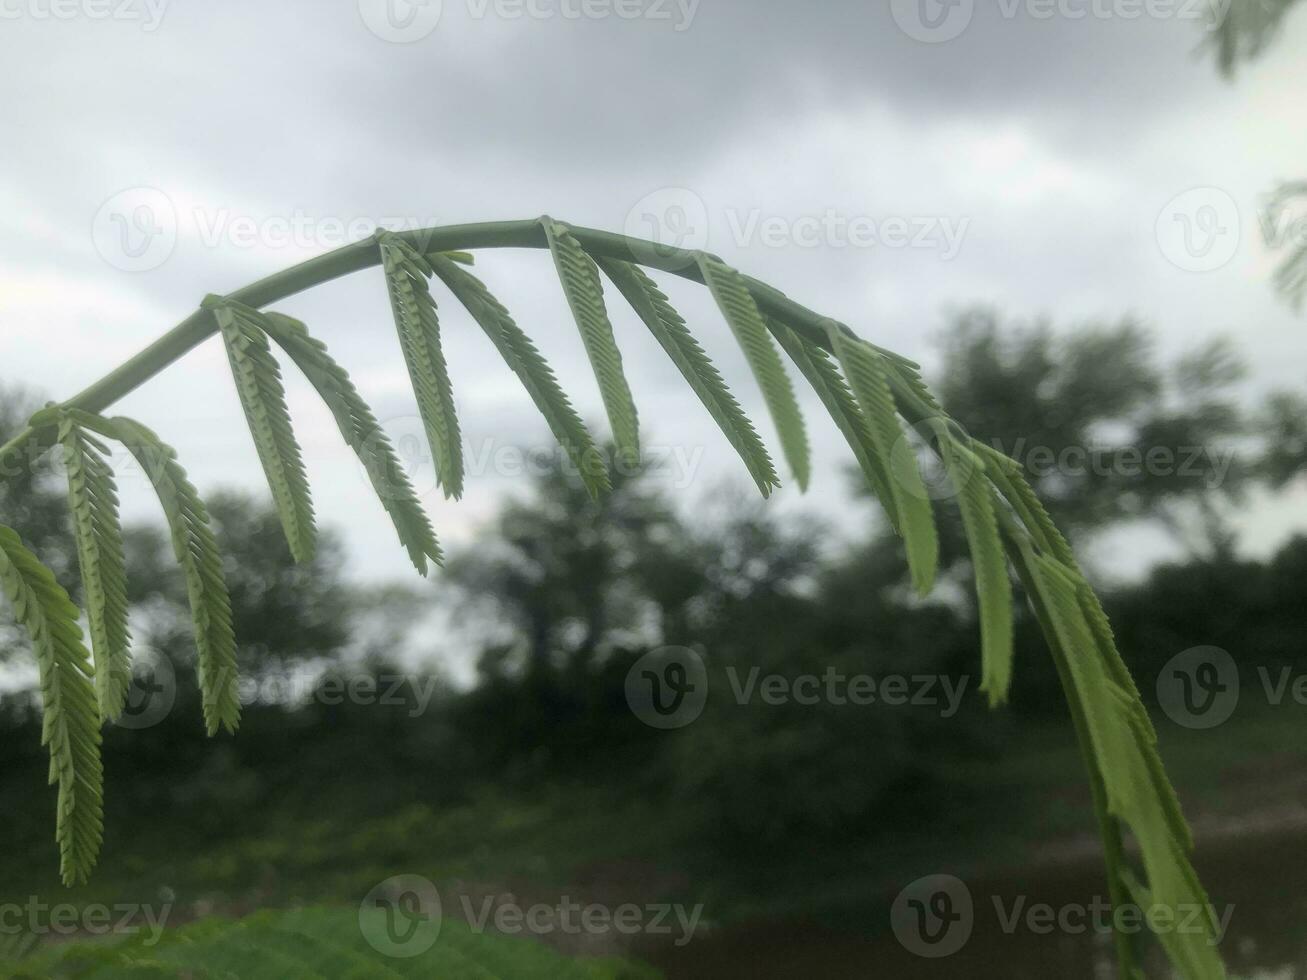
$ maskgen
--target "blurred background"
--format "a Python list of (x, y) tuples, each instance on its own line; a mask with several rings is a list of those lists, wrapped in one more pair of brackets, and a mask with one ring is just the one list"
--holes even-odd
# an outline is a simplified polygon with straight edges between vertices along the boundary
[[(1247, 977), (1307, 977), (1307, 877), (1293, 857), (1307, 842), (1307, 607), (1307, 385), (1298, 293), (1307, 273), (1307, 130), (1300, 124), (1307, 17), (1288, 0), (840, 2), (393, 0), (334, 4), (10, 0), (1, 4), (0, 442), (49, 398), (67, 399), (187, 315), (199, 302), (374, 231), (539, 215), (706, 250), (920, 364), (943, 404), (971, 433), (1019, 459), (1101, 590), (1197, 839), (1196, 864), (1218, 913), (1232, 971)], [(30, 651), (7, 615), (0, 626), (0, 909), (62, 903), (165, 909), (169, 928), (304, 906), (353, 909), (381, 883), (406, 874), (435, 884), (449, 918), (480, 909), (574, 902), (667, 910), (668, 929), (545, 931), (518, 939), (610, 977), (1110, 976), (1110, 942), (1084, 913), (1045, 929), (1027, 910), (1092, 910), (1106, 891), (1090, 796), (1056, 673), (1022, 604), (1011, 705), (987, 708), (966, 550), (945, 506), (942, 584), (925, 601), (910, 594), (902, 548), (814, 397), (804, 392), (815, 456), (813, 488), (759, 501), (738, 459), (644, 328), (619, 302), (611, 307), (650, 453), (596, 504), (566, 469), (526, 394), (454, 302), (441, 315), (469, 462), (464, 500), (442, 498), (375, 268), (278, 306), (304, 319), (348, 369), (399, 450), (449, 556), (428, 582), (414, 578), (361, 469), (310, 387), (288, 371), (288, 394), (327, 540), (312, 564), (292, 566), (219, 345), (207, 343), (116, 406), (170, 441), (210, 505), (225, 557), (241, 648), (243, 720), (238, 736), (204, 737), (185, 591), (147, 479), (119, 456), (137, 670), (132, 712), (105, 732), (107, 830), (103, 858), (89, 885), (61, 887)], [(592, 428), (603, 434), (602, 407), (547, 254), (479, 253), (476, 270), (542, 348)], [(61, 475), (49, 459), (0, 487), (0, 515), (74, 592), (80, 588)], [(945, 958), (924, 957), (891, 914), (906, 887), (939, 874), (958, 880), (975, 906), (968, 938)], [(760, 395), (705, 291), (666, 275), (659, 279), (755, 420), (767, 418)], [(670, 724), (640, 696), (642, 677), (673, 660), (700, 680), (690, 709)], [(0, 914), (0, 949), (23, 954), (88, 930), (24, 932)]]

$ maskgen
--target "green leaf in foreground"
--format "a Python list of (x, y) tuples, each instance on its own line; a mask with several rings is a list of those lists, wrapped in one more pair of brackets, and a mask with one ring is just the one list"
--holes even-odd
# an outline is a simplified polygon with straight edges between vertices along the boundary
[(433, 272), (428, 260), (396, 235), (383, 232), (378, 239), (393, 315), (403, 354), (422, 420), (435, 458), (437, 479), (447, 498), (459, 498), (464, 490), (464, 469), (461, 435), (450, 379), (441, 343), (440, 327), (436, 303), (430, 293), (428, 280)]
[(900, 423), (888, 379), (888, 366), (883, 356), (869, 345), (833, 327), (829, 332), (833, 348), (869, 428), (876, 457), (889, 478), (890, 491), (900, 532), (904, 539), (913, 582), (919, 594), (927, 594), (933, 585), (938, 561), (938, 542), (931, 502), (905, 433)]
[(557, 439), (564, 449), (591, 495), (597, 497), (611, 488), (607, 467), (590, 434), (561, 388), (553, 371), (532, 342), (480, 280), (444, 256), (433, 255), (428, 257), (435, 272), (485, 332), (510, 368), (516, 373)]
[(780, 484), (773, 463), (756, 430), (708, 356), (664, 294), (647, 274), (636, 265), (600, 257), (597, 262), (666, 352), (741, 458), (763, 496), (767, 497)]
[(126, 704), (131, 678), (131, 671), (126, 572), (116, 484), (107, 457), (111, 454), (107, 446), (80, 426), (72, 414), (61, 412), (57, 436), (63, 452), (76, 545), (94, 659), (95, 686), (102, 719), (116, 719)]
[(56, 832), (63, 882), (69, 886), (88, 877), (96, 861), (103, 836), (103, 770), (100, 752), (100, 714), (92, 678), (91, 658), (83, 643), (78, 609), (47, 567), (23, 545), (16, 532), (0, 524), (0, 585), (9, 601), (14, 619), (26, 629), (36, 655), (43, 712), (42, 740), (50, 755), (49, 782), (58, 785)]
[(228, 355), (238, 394), (293, 557), (298, 563), (312, 559), (316, 545), (316, 528), (312, 502), (299, 446), (292, 428), (279, 366), (270, 351), (268, 341), (253, 311), (237, 303), (211, 296), (204, 302), (217, 321)]
[(580, 333), (604, 402), (617, 450), (631, 461), (639, 460), (639, 437), (638, 416), (623, 369), (622, 359), (605, 306), (602, 287), (596, 265), (572, 235), (566, 225), (546, 217), (542, 221), (564, 292)]
[(310, 335), (302, 322), (271, 311), (263, 316), (265, 331), (287, 354), (303, 372), (330, 410), (345, 441), (356, 452), (412, 561), (419, 573), (425, 575), (428, 569), (428, 559), (440, 565), (442, 556), (434, 531), (385, 432), (343, 368), (331, 357), (323, 343)]
[(700, 253), (699, 271), (738, 342), (760, 387), (777, 430), (782, 450), (800, 489), (806, 489), (810, 478), (810, 453), (804, 422), (789, 378), (769, 334), (762, 315), (739, 272), (710, 256)]

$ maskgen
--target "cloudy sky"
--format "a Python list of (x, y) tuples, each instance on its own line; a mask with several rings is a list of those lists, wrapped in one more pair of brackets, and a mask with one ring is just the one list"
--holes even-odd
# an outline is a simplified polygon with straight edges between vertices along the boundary
[[(1203, 51), (1206, 9), (1194, 0), (1034, 0), (781, 3), (770, 0), (370, 0), (201, 3), (193, 0), (0, 0), (0, 60), (6, 83), (0, 114), (0, 376), (63, 399), (182, 319), (207, 292), (225, 292), (385, 224), (414, 226), (552, 215), (577, 223), (701, 245), (882, 344), (931, 364), (932, 342), (951, 310), (982, 302), (1016, 318), (1047, 315), (1060, 325), (1133, 314), (1154, 328), (1167, 356), (1219, 334), (1232, 335), (1253, 366), (1252, 387), (1301, 386), (1307, 334), (1268, 284), (1277, 257), (1262, 242), (1256, 212), (1277, 180), (1307, 174), (1307, 128), (1301, 124), (1306, 15), (1259, 61), (1226, 83)], [(446, 338), (472, 471), (462, 503), (425, 496), (442, 539), (456, 544), (521, 482), (496, 448), (545, 444), (545, 426), (477, 329), (445, 302)], [(119, 405), (174, 443), (201, 489), (262, 481), (220, 346), (211, 341)], [(415, 465), (420, 489), (433, 487), (379, 272), (373, 269), (285, 302), (341, 359)], [(693, 502), (744, 471), (638, 322), (612, 304), (648, 443), (667, 451), (669, 479)], [(355, 463), (306, 384), (293, 377), (289, 391), (323, 523), (347, 527), (357, 575), (401, 576), (407, 562)], [(480, 259), (479, 272), (545, 350), (588, 418), (602, 420), (601, 404), (545, 254), (500, 252)], [(755, 416), (766, 418), (741, 359), (699, 290), (674, 281), (668, 288)], [(844, 450), (813, 407), (816, 485), (805, 500), (786, 489), (778, 506), (830, 512), (845, 500)], [(1249, 513), (1254, 545), (1304, 525), (1301, 500)], [(153, 513), (146, 487), (124, 478), (125, 506), (132, 517)]]

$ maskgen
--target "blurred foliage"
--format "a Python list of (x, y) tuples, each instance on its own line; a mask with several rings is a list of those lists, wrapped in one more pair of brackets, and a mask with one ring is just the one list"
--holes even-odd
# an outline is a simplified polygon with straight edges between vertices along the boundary
[(1298, 0), (1222, 0), (1210, 7), (1210, 15), (1216, 22), (1207, 26), (1211, 34), (1207, 44), (1214, 49), (1220, 69), (1226, 76), (1232, 76), (1242, 62), (1254, 60), (1262, 54), (1280, 32), (1284, 18)]
[(963, 312), (944, 337), (939, 397), (953, 416), (974, 436), (1018, 460), (1058, 524), (1074, 541), (1127, 520), (1159, 519), (1197, 547), (1214, 545), (1226, 536), (1221, 505), (1238, 498), (1250, 474), (1245, 451), (1251, 426), (1235, 394), (1246, 370), (1228, 341), (1219, 339), (1196, 348), (1167, 367), (1157, 365), (1148, 333), (1137, 323), (1087, 324), (1056, 333), (1048, 323), (1008, 326), (989, 310)]

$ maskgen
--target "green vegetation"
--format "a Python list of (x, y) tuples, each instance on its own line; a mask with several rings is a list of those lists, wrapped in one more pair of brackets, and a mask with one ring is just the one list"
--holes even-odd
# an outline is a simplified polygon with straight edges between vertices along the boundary
[[(458, 921), (442, 923), (438, 941), (423, 953), (389, 960), (383, 973), (378, 970), (376, 952), (366, 944), (358, 915), (338, 910), (307, 908), (284, 912), (262, 912), (234, 921), (215, 916), (166, 933), (160, 942), (145, 931), (133, 938), (102, 943), (69, 943), (13, 965), (14, 978), (78, 978), (82, 980), (135, 980), (184, 976), (217, 980), (235, 975), (248, 980), (310, 980), (327, 976), (519, 978), (530, 980), (654, 980), (655, 971), (607, 960), (570, 960), (532, 942), (477, 934)], [(363, 919), (362, 927), (384, 933), (384, 923)]]

